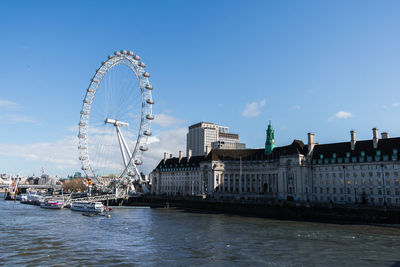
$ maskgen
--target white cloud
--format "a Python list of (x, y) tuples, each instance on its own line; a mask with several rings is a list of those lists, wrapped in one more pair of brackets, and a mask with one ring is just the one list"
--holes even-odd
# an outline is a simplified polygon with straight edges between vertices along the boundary
[(345, 119), (355, 117), (353, 116), (355, 115), (350, 112), (342, 111), (340, 111), (338, 112), (331, 117), (330, 116), (330, 120), (335, 119)]
[[(23, 164), (23, 160), (36, 164), (38, 171), (42, 166), (51, 174), (60, 174), (64, 175), (80, 169), (80, 164), (78, 158), (78, 138), (75, 136), (67, 136), (54, 142), (45, 142), (29, 144), (0, 144), (0, 155), (8, 158), (11, 157), (19, 159), (19, 164)], [(32, 170), (26, 170), (25, 171), (29, 172)]]
[[(45, 142), (26, 144), (10, 144), (0, 143), (0, 158), (5, 158), (8, 162), (15, 160), (14, 167), (10, 164), (9, 168), (15, 168), (15, 166), (21, 166), (21, 174), (26, 175), (36, 172), (43, 166), (47, 174), (54, 175), (65, 176), (80, 170), (81, 166), (79, 159), (78, 143), (79, 141), (76, 135), (71, 135), (52, 142)], [(139, 170), (147, 174), (154, 169), (163, 157), (164, 152), (177, 156), (179, 150), (186, 151), (186, 139), (187, 127), (168, 129), (148, 138), (148, 144), (149, 150), (143, 153), (143, 165), (139, 166)], [(101, 151), (101, 155), (98, 155), (98, 160), (94, 159), (97, 162), (102, 159), (111, 164), (115, 164), (111, 168), (120, 168), (122, 165), (122, 159), (116, 136), (115, 137), (114, 132), (112, 136), (106, 135), (101, 136), (103, 141), (110, 144), (114, 144), (113, 146)], [(124, 135), (129, 146), (133, 147), (136, 138), (131, 138), (127, 132)], [(29, 166), (33, 166), (34, 170), (28, 169), (24, 166), (24, 162), (29, 163)], [(3, 166), (2, 171), (7, 173), (9, 170)], [(94, 136), (89, 140), (94, 140)]]
[(164, 131), (159, 134), (154, 136), (150, 139), (148, 143), (149, 150), (144, 153), (143, 160), (143, 172), (148, 173), (154, 169), (163, 157), (164, 153), (173, 154), (174, 157), (177, 157), (179, 150), (183, 151), (186, 155), (186, 138), (187, 130), (186, 126), (181, 128), (177, 128), (166, 131)]
[(398, 107), (400, 104), (400, 103), (396, 102), (397, 103), (393, 103), (392, 106), (394, 107)]
[(0, 118), (8, 122), (15, 123), (37, 123), (37, 121), (33, 118), (29, 116), (25, 115), (17, 114), (4, 114), (0, 116)]
[(0, 107), (3, 108), (8, 108), (17, 107), (18, 105), (14, 102), (8, 100), (2, 99), (0, 99)]
[(242, 112), (242, 116), (247, 117), (255, 117), (259, 116), (261, 112), (260, 109), (265, 105), (266, 101), (264, 100), (263, 100), (259, 102), (254, 102), (248, 103), (245, 108)]
[(162, 127), (170, 127), (177, 126), (183, 123), (185, 121), (166, 114), (157, 114), (156, 113), (155, 118), (153, 123)]

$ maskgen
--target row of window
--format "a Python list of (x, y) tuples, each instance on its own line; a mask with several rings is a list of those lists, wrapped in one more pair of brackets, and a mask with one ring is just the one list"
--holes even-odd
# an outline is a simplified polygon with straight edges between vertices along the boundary
[[(340, 178), (344, 176), (344, 172), (334, 173), (328, 173), (328, 172), (324, 174), (323, 173), (319, 173), (319, 177), (323, 178), (322, 177), (324, 176), (328, 178), (331, 176), (334, 178), (336, 177), (340, 177)], [(357, 172), (349, 173), (351, 172), (346, 172), (346, 177), (349, 178), (350, 176), (357, 177), (360, 175), (361, 177), (365, 177), (367, 174), (364, 172), (360, 173), (362, 174), (355, 173)], [(385, 177), (389, 177), (391, 176), (398, 177), (400, 172), (396, 171), (392, 173), (390, 172), (386, 172), (384, 173)], [(379, 171), (375, 173), (376, 176), (379, 177), (384, 174), (380, 171)], [(371, 177), (373, 177), (374, 176), (374, 172), (368, 172), (368, 176)]]
[(372, 185), (375, 184), (379, 185), (383, 184), (383, 180), (387, 181), (386, 182), (386, 185), (391, 185), (391, 184), (396, 186), (400, 185), (400, 181), (399, 178), (392, 179), (388, 178), (384, 179), (379, 178), (377, 179), (370, 179), (372, 178), (366, 179), (355, 179), (357, 178), (343, 180), (345, 179), (341, 178), (338, 179), (334, 178), (329, 178), (323, 179), (325, 178), (322, 178), (318, 179), (314, 179), (314, 184), (324, 184), (328, 185), (331, 184), (335, 185), (336, 184), (341, 184), (343, 185), (346, 181), (346, 184), (351, 185), (351, 184), (358, 185), (359, 183), (364, 185), (368, 183), (368, 184)]
[(383, 195), (384, 192), (387, 196), (393, 194), (397, 196), (400, 196), (400, 189), (390, 190), (392, 189), (386, 189), (386, 191), (383, 191), (382, 188), (369, 188), (368, 190), (364, 188), (361, 189), (361, 193), (357, 190), (353, 190), (350, 188), (345, 188), (341, 187), (338, 191), (336, 187), (332, 188), (327, 187), (327, 188), (320, 187), (318, 192), (318, 188), (314, 186), (314, 190), (313, 193), (315, 193), (319, 192), (321, 194), (325, 194), (323, 193), (330, 194), (330, 193), (337, 194), (344, 194), (345, 192), (348, 194), (355, 194), (357, 195), (362, 194), (367, 195), (365, 194), (375, 195), (373, 194)]

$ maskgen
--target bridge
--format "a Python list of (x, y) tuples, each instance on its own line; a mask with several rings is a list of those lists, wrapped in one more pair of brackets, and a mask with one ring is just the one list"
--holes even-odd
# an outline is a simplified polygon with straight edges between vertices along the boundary
[(93, 202), (97, 202), (109, 200), (115, 200), (121, 198), (121, 196), (118, 196), (114, 194), (106, 194), (108, 195), (91, 196), (80, 198), (75, 198), (73, 199), (69, 198), (64, 202), (70, 204), (74, 202), (84, 201)]
[[(49, 185), (45, 184), (41, 185), (36, 185), (22, 184), (18, 184), (17, 188), (18, 187), (20, 189), (28, 189), (26, 188), (35, 189), (61, 189), (62, 185)], [(7, 184), (0, 184), (0, 188), (9, 188), (9, 185)]]

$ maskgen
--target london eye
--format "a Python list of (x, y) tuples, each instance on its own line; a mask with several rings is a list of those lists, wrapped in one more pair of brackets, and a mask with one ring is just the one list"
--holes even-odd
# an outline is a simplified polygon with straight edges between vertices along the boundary
[(150, 74), (145, 70), (146, 66), (138, 55), (130, 51), (121, 50), (108, 57), (95, 72), (86, 91), (80, 114), (79, 129), (79, 157), (83, 170), (88, 178), (100, 179), (105, 178), (110, 178), (125, 184), (130, 183), (134, 180), (141, 181), (141, 177), (138, 167), (143, 164), (142, 157), (144, 152), (148, 150), (147, 142), (151, 132), (151, 122), (154, 118), (152, 111), (153, 100), (151, 92), (153, 88), (149, 80)]

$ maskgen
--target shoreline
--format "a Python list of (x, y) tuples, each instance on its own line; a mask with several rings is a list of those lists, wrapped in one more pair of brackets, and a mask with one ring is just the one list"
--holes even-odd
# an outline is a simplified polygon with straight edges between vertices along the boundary
[(287, 202), (264, 203), (215, 201), (213, 200), (203, 200), (164, 198), (151, 198), (146, 197), (142, 198), (129, 198), (127, 201), (123, 200), (117, 203), (113, 202), (110, 206), (114, 205), (131, 206), (146, 206), (157, 209), (174, 209), (188, 212), (218, 214), (229, 214), (250, 217), (268, 218), (272, 219), (285, 220), (301, 221), (336, 224), (352, 224), (365, 225), (388, 226), (400, 228), (400, 209), (389, 207), (385, 208), (381, 207), (361, 206), (334, 206), (298, 205), (297, 203)]

